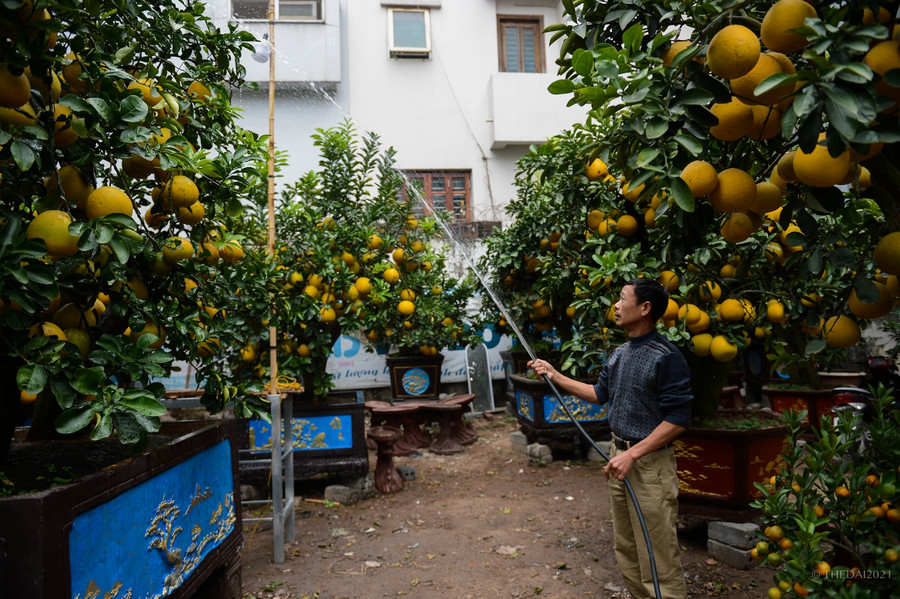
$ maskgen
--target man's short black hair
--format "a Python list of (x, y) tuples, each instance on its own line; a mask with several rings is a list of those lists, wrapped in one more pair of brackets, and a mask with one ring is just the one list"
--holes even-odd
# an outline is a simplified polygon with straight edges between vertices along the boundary
[(627, 282), (625, 286), (632, 286), (638, 303), (648, 302), (652, 305), (650, 314), (654, 323), (661, 318), (668, 306), (668, 293), (665, 287), (655, 280), (641, 277), (633, 279)]

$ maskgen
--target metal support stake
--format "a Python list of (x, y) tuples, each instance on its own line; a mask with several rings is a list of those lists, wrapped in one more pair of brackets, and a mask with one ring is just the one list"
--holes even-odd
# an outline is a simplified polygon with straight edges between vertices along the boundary
[(284, 465), (283, 441), (284, 427), (282, 416), (281, 396), (276, 394), (266, 396), (271, 405), (272, 427), (272, 434), (271, 438), (272, 448), (271, 473), (272, 487), (273, 535), (274, 548), (273, 557), (275, 564), (283, 564), (285, 559), (284, 548), (284, 527), (283, 494), (284, 490), (282, 477)]

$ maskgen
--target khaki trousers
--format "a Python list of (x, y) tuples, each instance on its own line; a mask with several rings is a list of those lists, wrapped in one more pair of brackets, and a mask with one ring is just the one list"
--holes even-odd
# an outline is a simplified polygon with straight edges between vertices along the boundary
[[(636, 461), (627, 478), (636, 496), (649, 533), (662, 597), (666, 599), (687, 599), (687, 592), (676, 529), (678, 485), (674, 449), (664, 448), (647, 455)], [(613, 520), (615, 551), (618, 565), (631, 596), (635, 599), (656, 599), (648, 551), (642, 529), (633, 504), (624, 483), (610, 477), (609, 482)], [(610, 457), (623, 453), (612, 444), (610, 450)]]

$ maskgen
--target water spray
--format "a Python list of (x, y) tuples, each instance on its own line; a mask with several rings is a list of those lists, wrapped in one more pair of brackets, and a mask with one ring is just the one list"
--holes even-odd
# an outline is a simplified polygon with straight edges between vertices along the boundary
[[(457, 252), (462, 255), (471, 270), (479, 280), (493, 302), (499, 310), (533, 362), (538, 359), (533, 349), (529, 344), (502, 302), (493, 291), (481, 273), (453, 234), (444, 219), (436, 215), (436, 221), (453, 244)], [(640, 524), (648, 552), (654, 591), (657, 599), (662, 599), (653, 549), (647, 526), (637, 498), (627, 476), (622, 481), (630, 497)], [(544, 377), (565, 413), (581, 434), (601, 457), (608, 462), (611, 458), (591, 437), (586, 431), (568, 406), (554, 383), (548, 378)], [(429, 207), (419, 190), (403, 175), (408, 190), (415, 195), (428, 211)]]

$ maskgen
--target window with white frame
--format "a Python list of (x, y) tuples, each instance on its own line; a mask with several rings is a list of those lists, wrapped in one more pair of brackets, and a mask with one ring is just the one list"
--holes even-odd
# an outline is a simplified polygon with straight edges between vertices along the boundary
[(498, 16), (500, 72), (529, 73), (544, 73), (544, 64), (541, 33), (543, 29), (541, 16)]
[(431, 44), (430, 13), (427, 9), (388, 8), (388, 25), (389, 47), (390, 56), (396, 58), (430, 58)]
[(445, 211), (453, 215), (457, 222), (471, 220), (470, 179), (470, 171), (404, 171), (408, 185), (415, 186), (416, 190), (412, 191), (407, 188), (403, 190), (406, 197), (412, 197), (414, 211), (419, 214), (432, 213), (436, 211)]
[[(314, 21), (323, 21), (322, 8), (323, 0), (275, 0), (275, 20)], [(232, 0), (232, 18), (244, 20), (262, 20), (267, 19), (267, 13), (269, 5), (269, 0)]]

